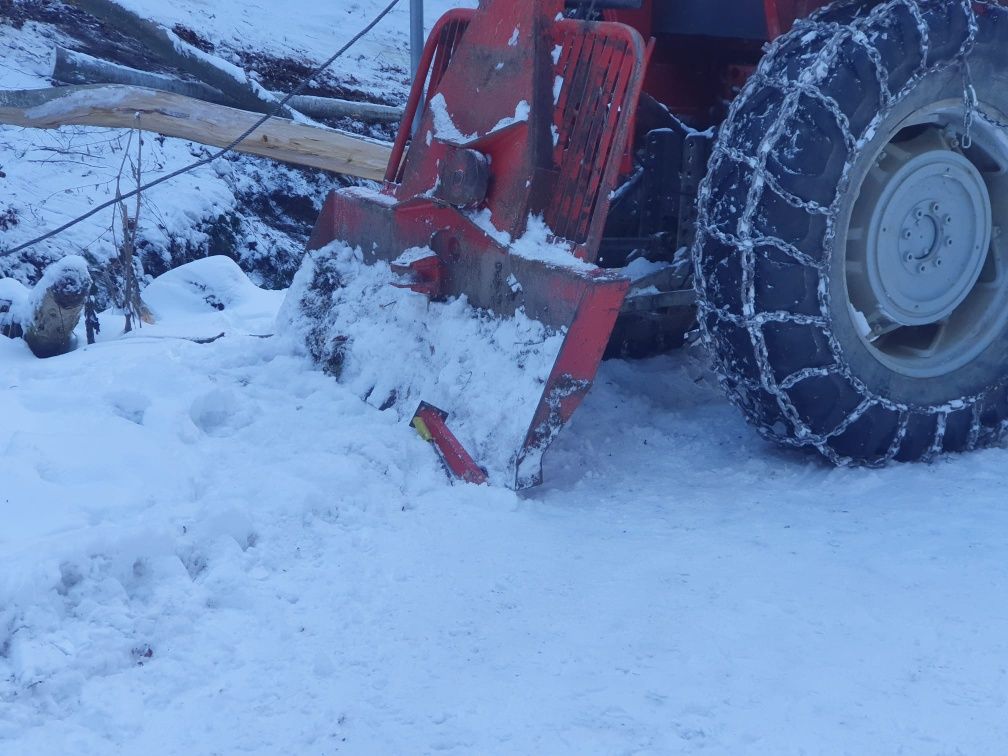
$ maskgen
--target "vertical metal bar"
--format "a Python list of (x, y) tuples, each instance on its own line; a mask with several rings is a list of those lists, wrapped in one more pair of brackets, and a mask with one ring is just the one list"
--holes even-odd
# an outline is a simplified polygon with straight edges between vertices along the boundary
[(424, 17), (423, 0), (410, 0), (410, 42), (411, 64), (411, 75), (415, 76), (419, 67), (420, 60), (422, 53), (425, 39), (424, 30)]
[[(412, 78), (416, 77), (419, 69), (425, 41), (424, 26), (423, 0), (410, 0), (410, 38), (411, 72)], [(418, 128), (422, 109), (418, 109), (411, 125), (411, 135), (415, 134)]]

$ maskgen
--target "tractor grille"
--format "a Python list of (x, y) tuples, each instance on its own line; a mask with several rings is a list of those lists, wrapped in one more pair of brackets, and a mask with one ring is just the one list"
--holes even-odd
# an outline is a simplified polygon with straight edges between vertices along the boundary
[(595, 24), (587, 34), (582, 22), (564, 21), (556, 25), (559, 54), (556, 58), (554, 92), (556, 103), (553, 126), (554, 148), (553, 162), (557, 172), (555, 191), (544, 215), (547, 225), (559, 236), (592, 250), (596, 248), (608, 208), (609, 194), (624, 154), (642, 76), (644, 52), (636, 35), (623, 27), (609, 24)]

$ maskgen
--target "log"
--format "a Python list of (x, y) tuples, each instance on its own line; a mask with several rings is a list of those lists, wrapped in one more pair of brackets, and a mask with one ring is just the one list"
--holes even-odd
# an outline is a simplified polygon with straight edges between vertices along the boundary
[[(217, 56), (210, 55), (187, 43), (171, 31), (128, 10), (112, 0), (72, 0), (72, 4), (76, 5), (105, 23), (140, 42), (156, 57), (165, 63), (220, 91), (232, 99), (237, 107), (253, 112), (272, 113), (277, 104), (277, 99), (263, 87), (249, 77), (245, 71)], [(283, 117), (293, 119), (299, 116), (293, 109), (285, 106), (280, 113)]]
[(49, 357), (63, 354), (71, 350), (76, 342), (74, 333), (92, 283), (85, 259), (75, 255), (70, 255), (50, 265), (34, 288), (29, 289), (10, 279), (0, 280), (0, 334), (14, 338), (22, 336), (36, 357)]
[(371, 121), (387, 123), (399, 123), (403, 116), (403, 108), (368, 102), (351, 101), (335, 98), (329, 98), (307, 95), (296, 95), (290, 99), (290, 105), (300, 112), (315, 118), (335, 118), (348, 117)]
[(52, 78), (56, 82), (67, 85), (114, 84), (135, 86), (173, 93), (213, 103), (232, 106), (236, 104), (233, 99), (223, 94), (220, 90), (200, 82), (188, 81), (167, 75), (143, 71), (114, 63), (56, 45)]
[[(144, 88), (114, 85), (61, 87), (39, 90), (0, 90), (0, 123), (24, 127), (50, 129), (73, 125), (141, 129), (217, 147), (225, 147), (259, 120), (260, 115), (179, 95)], [(332, 129), (273, 118), (237, 146), (235, 150), (293, 164), (374, 180), (383, 180), (392, 145)]]
[[(235, 101), (219, 90), (200, 82), (186, 81), (169, 75), (152, 73), (117, 64), (58, 46), (55, 49), (55, 60), (52, 77), (57, 82), (73, 85), (88, 84), (115, 84), (137, 86), (179, 94), (218, 104), (234, 106)], [(397, 123), (402, 119), (404, 109), (380, 104), (306, 95), (295, 95), (288, 104), (299, 112), (314, 118), (334, 118), (349, 117), (378, 122)], [(272, 92), (274, 97), (281, 100), (285, 97), (284, 93)]]

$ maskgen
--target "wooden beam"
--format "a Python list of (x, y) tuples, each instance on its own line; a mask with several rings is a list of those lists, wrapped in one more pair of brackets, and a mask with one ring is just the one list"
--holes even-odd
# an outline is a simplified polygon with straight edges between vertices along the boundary
[[(170, 93), (138, 87), (114, 85), (60, 87), (38, 90), (0, 90), (0, 123), (31, 128), (53, 129), (71, 125), (140, 129), (223, 148), (253, 125), (262, 115)], [(285, 162), (373, 180), (383, 180), (392, 145), (332, 129), (272, 118), (238, 146), (235, 150)]]

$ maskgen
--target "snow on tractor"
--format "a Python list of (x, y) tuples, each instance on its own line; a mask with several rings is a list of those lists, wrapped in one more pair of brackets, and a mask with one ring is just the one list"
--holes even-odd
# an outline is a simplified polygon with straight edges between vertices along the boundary
[(299, 275), (294, 313), (313, 354), (376, 406), (397, 411), (435, 445), (452, 473), (473, 482), (489, 478), (521, 489), (541, 482), (541, 455), (588, 392), (603, 354), (639, 356), (702, 340), (727, 395), (764, 436), (789, 446), (813, 447), (837, 464), (873, 465), (971, 449), (998, 440), (1008, 423), (1008, 19), (999, 3), (964, 0), (859, 0), (831, 3), (796, 0), (612, 0), (564, 5), (556, 0), (483, 0), (478, 10), (453, 10), (437, 23), (427, 43), (382, 187), (337, 190), (327, 199), (309, 245), (314, 251)]

